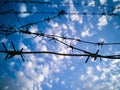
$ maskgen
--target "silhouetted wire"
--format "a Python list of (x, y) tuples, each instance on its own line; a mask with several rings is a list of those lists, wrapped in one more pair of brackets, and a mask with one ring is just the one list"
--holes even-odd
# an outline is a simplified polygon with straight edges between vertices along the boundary
[(58, 12), (57, 15), (43, 19), (43, 20), (38, 21), (26, 24), (19, 27), (20, 28), (26, 27), (37, 24), (47, 21), (49, 22), (50, 20), (55, 18), (58, 17), (59, 17), (65, 14), (65, 12), (66, 11), (62, 10)]
[[(76, 2), (71, 3), (73, 2), (52, 2), (52, 3), (49, 1), (29, 1), (25, 0), (27, 1), (23, 0), (24, 1), (18, 0), (20, 1), (14, 0), (4, 0), (6, 1), (2, 0), (4, 1), (1, 0), (0, 3), (6, 2), (9, 3), (28, 3), (32, 4), (30, 3), (35, 4), (44, 4), (55, 5), (53, 4), (57, 5), (55, 4), (60, 5), (69, 5), (69, 4), (83, 6), (92, 6), (105, 7), (112, 8), (113, 9), (119, 9), (119, 7), (117, 8), (116, 7), (107, 5), (95, 4), (84, 3), (84, 4), (78, 2), (74, 3)], [(120, 2), (119, 0), (118, 2)]]
[[(9, 11), (1, 12), (0, 13), (1, 15), (8, 14), (16, 14), (14, 15), (23, 14), (51, 14), (55, 15), (59, 13), (59, 12), (50, 11), (49, 13), (49, 11), (47, 12), (43, 11), (39, 12), (40, 11), (35, 12), (31, 11), (27, 11), (23, 12), (17, 11), (12, 10), (12, 12), (10, 9)], [(115, 16), (120, 17), (119, 13), (108, 13), (104, 12), (98, 13), (90, 12), (92, 13), (84, 12), (77, 12), (79, 13), (73, 12), (69, 12), (69, 13), (65, 11), (64, 15), (101, 15), (99, 16), (103, 15), (110, 16)]]
[[(10, 10), (6, 12), (0, 12), (0, 14), (15, 14), (17, 20), (19, 20), (17, 16), (18, 14), (25, 13), (29, 13), (29, 14), (33, 13), (50, 14), (55, 14), (55, 16), (49, 17), (42, 20), (30, 23), (28, 23), (17, 28), (19, 29), (15, 30), (13, 26), (7, 25), (9, 26), (3, 27), (6, 25), (0, 25), (0, 29), (1, 29), (3, 30), (0, 30), (0, 34), (2, 34), (8, 36), (13, 34), (17, 32), (30, 35), (33, 34), (33, 35), (45, 37), (50, 38), (50, 39), (63, 44), (69, 48), (73, 49), (71, 50), (76, 50), (84, 53), (82, 54), (74, 54), (53, 52), (47, 51), (43, 51), (27, 52), (23, 51), (23, 47), (21, 50), (16, 51), (15, 47), (13, 43), (11, 43), (13, 48), (13, 50), (7, 50), (7, 49), (4, 43), (3, 44), (3, 45), (5, 49), (5, 51), (0, 51), (2, 53), (7, 53), (6, 58), (5, 56), (5, 60), (13, 57), (17, 55), (20, 55), (23, 61), (24, 61), (24, 59), (22, 55), (23, 54), (42, 54), (40, 53), (47, 54), (51, 54), (67, 56), (87, 56), (87, 58), (85, 62), (86, 63), (87, 63), (90, 57), (94, 58), (95, 61), (98, 58), (105, 58), (116, 59), (120, 59), (120, 55), (116, 55), (104, 56), (97, 53), (99, 53), (99, 49), (94, 53), (78, 48), (70, 44), (70, 45), (61, 40), (57, 39), (60, 38), (68, 40), (74, 40), (80, 42), (86, 43), (88, 44), (92, 44), (100, 46), (107, 45), (115, 45), (120, 44), (120, 43), (112, 43), (96, 42), (98, 43), (94, 42), (91, 42), (78, 39), (66, 37), (62, 36), (50, 35), (42, 33), (37, 33), (39, 32), (33, 33), (28, 30), (28, 29), (30, 26), (41, 23), (41, 22), (50, 21), (50, 20), (60, 16), (70, 14), (68, 15), (72, 14), (76, 14), (79, 15), (77, 14), (86, 15), (103, 15), (116, 16), (120, 17), (119, 14), (113, 13), (104, 13), (106, 12), (98, 13), (90, 13), (86, 12), (80, 13), (76, 13), (72, 12), (68, 13), (64, 10), (61, 10), (57, 12), (28, 12), (29, 11), (25, 12), (19, 12), (14, 10)], [(6, 3), (12, 3), (10, 2), (19, 3), (36, 3), (45, 4), (49, 4), (53, 5), (54, 4), (58, 4), (58, 3), (55, 3), (57, 2), (51, 4), (50, 2), (44, 2), (28, 1), (9, 1)], [(105, 6), (101, 5), (104, 7), (108, 7), (113, 9), (111, 10), (116, 9), (120, 9), (118, 8), (120, 7), (116, 8), (109, 6)], [(90, 6), (87, 4), (83, 4), (83, 6)], [(76, 4), (74, 3), (65, 3), (68, 4)], [(60, 6), (60, 4), (66, 4), (64, 3), (59, 3)], [(95, 6), (100, 6), (96, 4), (95, 4)], [(79, 5), (77, 2), (76, 5)], [(6, 29), (3, 29), (4, 27)], [(4, 3), (3, 1), (2, 3)]]
[(4, 43), (2, 43), (4, 48), (5, 48), (5, 51), (2, 51), (1, 49), (0, 53), (6, 53), (6, 56), (4, 60), (10, 59), (11, 58), (17, 55), (20, 55), (23, 61), (25, 61), (23, 57), (23, 54), (52, 54), (56, 55), (69, 56), (87, 56), (87, 58), (85, 62), (86, 63), (87, 63), (90, 57), (95, 59), (94, 60), (94, 61), (98, 58), (100, 58), (101, 61), (102, 58), (115, 59), (120, 59), (120, 55), (106, 55), (108, 56), (98, 54), (99, 50), (99, 48), (96, 53), (92, 53), (81, 49), (76, 48), (61, 41), (56, 39), (57, 41), (62, 43), (67, 46), (73, 49), (78, 50), (84, 52), (84, 54), (78, 54), (64, 53), (52, 52), (54, 51), (50, 52), (52, 51), (25, 51), (27, 52), (23, 51), (23, 47), (21, 50), (16, 51), (15, 47), (13, 43), (14, 42), (11, 42), (13, 49), (14, 50), (8, 50)]
[[(21, 54), (53, 54), (57, 55), (68, 56), (89, 56), (93, 58), (95, 57), (91, 56), (96, 54), (94, 54), (90, 55), (92, 54), (75, 54), (61, 53), (48, 51), (22, 51), (21, 53), (19, 52), (21, 51), (11, 51), (13, 50), (9, 51), (4, 51), (0, 50), (0, 53), (14, 53), (15, 55), (19, 55), (19, 53)], [(115, 59), (120, 59), (120, 55), (103, 55), (97, 54), (96, 57), (98, 58), (102, 58)]]
[(28, 31), (26, 28), (25, 30), (22, 28), (18, 28), (18, 30), (13, 27), (9, 25), (3, 25), (5, 24), (1, 25), (0, 26), (0, 34), (9, 36), (10, 35), (14, 34), (15, 33), (20, 33), (24, 34), (31, 35), (31, 34), (36, 36), (45, 37), (53, 39), (57, 40), (55, 39), (60, 38), (64, 40), (73, 40), (78, 42), (83, 43), (91, 44), (100, 46), (109, 45), (120, 45), (120, 42), (114, 43), (105, 43), (104, 41), (98, 42), (93, 42), (82, 40), (78, 38), (72, 38), (64, 36), (60, 36), (47, 34), (40, 32), (42, 33), (37, 32), (33, 32), (35, 33)]

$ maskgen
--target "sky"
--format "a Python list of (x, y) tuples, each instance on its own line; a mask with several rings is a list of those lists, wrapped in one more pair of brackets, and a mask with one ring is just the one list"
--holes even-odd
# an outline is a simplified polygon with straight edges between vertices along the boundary
[[(8, 30), (11, 25), (17, 31), (29, 29), (27, 30), (33, 33), (42, 33), (50, 35), (54, 35), (63, 37), (74, 38), (86, 41), (94, 42), (115, 43), (120, 42), (119, 37), (120, 39), (120, 0), (33, 0), (39, 3), (39, 1), (46, 2), (51, 2), (47, 4), (34, 3), (30, 3), (18, 2), (20, 3), (13, 2), (9, 2), (5, 3), (1, 0), (0, 3), (0, 12), (8, 12), (4, 14), (0, 13), (0, 31)], [(23, 54), (25, 61), (24, 63), (19, 54), (5, 61), (4, 59), (6, 55), (5, 53), (0, 53), (0, 90), (120, 90), (120, 59), (108, 59), (102, 58), (102, 63), (98, 57), (95, 62), (90, 56), (89, 62), (85, 63), (86, 57), (80, 56), (64, 56), (49, 54)], [(72, 49), (64, 44), (46, 37), (38, 36), (30, 34), (25, 34), (18, 32), (11, 35), (7, 36), (0, 34), (0, 50), (5, 50), (2, 44), (3, 43), (5, 44), (8, 50), (13, 50), (11, 43), (13, 41), (16, 50), (21, 50), (23, 47), (23, 51), (29, 52), (34, 51), (51, 51), (61, 53), (71, 54), (75, 54), (75, 53), (79, 54), (84, 53), (77, 50)], [(94, 53), (99, 49), (99, 54), (104, 55), (120, 55), (120, 45), (105, 45), (101, 46), (80, 42), (73, 40), (64, 39), (57, 37), (55, 37), (59, 40), (69, 45)], [(58, 16), (56, 16), (61, 10), (64, 10), (66, 14)], [(53, 12), (52, 14), (44, 13), (35, 13), (38, 12)], [(22, 12), (15, 15), (14, 12)], [(33, 12), (31, 13), (23, 13), (25, 12)], [(104, 13), (109, 14), (109, 15), (105, 15)], [(96, 15), (92, 15), (93, 12)], [(111, 15), (111, 13), (116, 15)]]

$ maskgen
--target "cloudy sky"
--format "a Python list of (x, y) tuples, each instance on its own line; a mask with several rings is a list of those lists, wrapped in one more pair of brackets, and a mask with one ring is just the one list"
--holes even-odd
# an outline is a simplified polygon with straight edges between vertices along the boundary
[[(99, 49), (99, 54), (104, 55), (120, 55), (120, 45), (103, 45), (102, 47), (97, 45), (80, 42), (73, 40), (59, 38), (64, 37), (73, 38), (91, 42), (95, 42), (114, 43), (120, 42), (119, 37), (120, 39), (120, 0), (36, 0), (32, 3), (26, 2), (12, 2), (3, 2), (4, 0), (0, 2), (0, 12), (7, 12), (5, 13), (0, 13), (0, 30), (3, 31), (10, 28), (11, 25), (14, 29), (12, 27), (11, 31), (15, 29), (17, 32), (7, 37), (0, 33), (0, 50), (6, 50), (1, 43), (5, 43), (7, 49), (12, 50), (11, 41), (14, 43), (16, 50), (21, 50), (23, 47), (23, 51), (51, 51), (60, 53), (73, 54), (84, 54), (81, 51), (72, 49), (66, 45), (70, 45), (80, 49), (88, 51), (94, 53)], [(89, 63), (84, 64), (87, 57), (81, 57), (63, 56), (47, 54), (23, 54), (25, 61), (24, 63), (19, 55), (3, 61), (6, 55), (5, 53), (0, 53), (0, 90), (120, 90), (120, 59), (106, 59), (102, 58), (102, 63), (99, 58), (95, 61), (91, 57), (88, 62)], [(27, 29), (32, 33), (43, 33), (49, 35), (55, 35), (61, 37), (57, 37), (57, 41), (51, 39), (46, 37), (38, 36), (31, 34), (24, 34), (19, 32), (19, 30), (25, 30)], [(62, 10), (66, 11), (64, 15), (58, 15)], [(34, 3), (36, 2), (48, 2), (46, 3)], [(22, 12), (16, 14), (14, 12)], [(61, 41), (65, 43), (58, 42), (58, 41)]]

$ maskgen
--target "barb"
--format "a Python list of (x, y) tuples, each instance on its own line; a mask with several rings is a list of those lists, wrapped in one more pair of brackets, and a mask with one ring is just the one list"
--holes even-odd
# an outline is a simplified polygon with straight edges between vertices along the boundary
[(20, 55), (23, 61), (25, 61), (22, 55), (23, 47), (20, 51), (16, 51), (15, 47), (13, 42), (11, 42), (11, 43), (13, 50), (8, 50), (5, 44), (3, 42), (2, 44), (5, 50), (4, 52), (7, 53), (7, 54), (4, 60), (10, 59), (11, 58), (17, 55)]

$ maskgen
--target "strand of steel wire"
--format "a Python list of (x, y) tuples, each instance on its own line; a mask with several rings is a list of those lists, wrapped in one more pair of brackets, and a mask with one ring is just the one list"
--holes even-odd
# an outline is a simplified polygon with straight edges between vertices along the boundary
[[(117, 8), (113, 6), (106, 5), (96, 4), (97, 3), (93, 4), (86, 3), (72, 2), (57, 2), (43, 1), (24, 1), (26, 0), (21, 1), (21, 0), (20, 1), (16, 0), (18, 1), (14, 0), (7, 0), (5, 1), (0, 1), (0, 3), (5, 3), (3, 2), (7, 3), (5, 2), (10, 3), (24, 3), (37, 4), (43, 4), (54, 5), (58, 4), (56, 5), (67, 5), (71, 4), (74, 5), (87, 6), (95, 6), (102, 7), (106, 7), (114, 9), (119, 9), (120, 7), (117, 7)], [(118, 2), (119, 2), (119, 1), (118, 0)]]
[[(63, 10), (62, 10), (57, 13), (58, 14), (51, 17), (46, 18), (39, 21), (28, 23), (19, 27), (19, 28), (28, 27), (32, 25), (40, 24), (41, 23), (46, 21), (50, 22), (49, 21), (55, 18), (60, 17), (67, 14), (77, 14), (75, 13), (67, 13)], [(106, 14), (109, 15), (116, 15), (119, 16), (117, 14)], [(105, 13), (101, 13), (103, 14), (97, 14), (100, 15), (105, 15)], [(84, 15), (88, 13), (80, 13)], [(94, 15), (95, 15), (95, 13), (91, 13)]]
[[(77, 54), (73, 53), (75, 54), (67, 53), (61, 53), (50, 51), (23, 51), (23, 47), (21, 50), (16, 50), (15, 47), (14, 43), (12, 41), (11, 44), (13, 48), (13, 50), (9, 50), (3, 42), (2, 44), (5, 50), (0, 50), (0, 53), (6, 53), (6, 56), (4, 60), (10, 59), (11, 58), (17, 55), (20, 55), (23, 61), (25, 61), (23, 55), (24, 54), (52, 54), (56, 55), (69, 56), (82, 56), (87, 57), (86, 61), (84, 62), (87, 63), (90, 57), (95, 59), (94, 60), (94, 62), (97, 58), (101, 58), (100, 59), (102, 62), (102, 58), (113, 59), (120, 59), (120, 55), (106, 55), (108, 56), (98, 54), (99, 52), (99, 51), (98, 49), (96, 53), (92, 53), (90, 52), (84, 51), (84, 54)], [(71, 47), (74, 49), (75, 49), (77, 48), (73, 48), (73, 46), (68, 46)], [(61, 40), (60, 42), (62, 42)], [(65, 45), (67, 45), (66, 43)]]
[(5, 51), (1, 50), (0, 49), (0, 53), (6, 53), (6, 56), (4, 60), (10, 59), (11, 58), (17, 55), (20, 55), (23, 61), (25, 61), (24, 56), (23, 58), (23, 54), (51, 54), (65, 56), (80, 56), (78, 57), (82, 56), (87, 57), (86, 61), (84, 62), (87, 63), (90, 57), (95, 59), (94, 60), (94, 62), (97, 58), (101, 58), (100, 59), (102, 62), (102, 58), (113, 59), (120, 59), (120, 55), (105, 55), (107, 56), (98, 54), (99, 50), (98, 49), (96, 53), (87, 53), (87, 52), (83, 54), (77, 54), (73, 53), (75, 54), (67, 53), (61, 53), (50, 51), (23, 51), (23, 47), (21, 50), (16, 51), (15, 47), (13, 42), (11, 42), (13, 49), (14, 50), (8, 50), (5, 44), (3, 43), (2, 42), (4, 49), (5, 47)]
[(33, 35), (37, 36), (51, 38), (52, 39), (56, 38), (54, 39), (60, 38), (64, 40), (69, 40), (78, 41), (76, 42), (91, 44), (100, 46), (109, 45), (120, 45), (120, 42), (114, 43), (105, 43), (104, 41), (98, 42), (93, 42), (82, 40), (78, 38), (73, 38), (65, 36), (61, 35), (63, 36), (52, 35), (41, 32), (34, 32), (34, 33), (27, 30), (29, 29), (25, 28), (20, 28), (16, 29), (13, 27), (9, 25), (0, 25), (0, 30), (1, 28), (0, 33), (1, 34), (7, 36), (11, 35), (15, 33), (20, 33), (29, 35)]
[[(52, 40), (54, 40), (56, 43), (56, 41), (63, 44), (68, 47), (72, 49), (73, 50), (77, 50), (83, 52), (83, 53), (88, 55), (88, 57), (85, 62), (86, 64), (88, 61), (88, 60), (90, 57), (94, 58), (95, 61), (97, 58), (97, 54), (99, 57), (99, 53), (98, 55), (99, 50), (98, 49), (96, 53), (92, 53), (88, 51), (80, 49), (71, 45), (70, 43), (70, 45), (61, 40), (60, 40), (56, 38), (52, 35), (52, 36), (41, 33), (40, 34), (38, 33), (33, 33), (29, 31), (24, 31), (20, 30), (19, 32), (21, 33), (28, 34), (28, 35), (33, 34), (37, 36), (41, 36), (49, 38)], [(12, 57), (16, 55), (21, 55), (22, 54), (22, 50), (24, 49), (19, 50), (21, 51), (16, 52), (14, 48), (14, 51), (8, 51), (6, 48), (7, 53), (7, 57), (6, 55), (7, 58), (9, 54), (10, 56), (8, 57)], [(51, 52), (53, 53), (49, 52), (44, 52), (47, 53), (59, 55), (64, 55), (62, 54), (61, 54), (54, 52), (55, 53)], [(117, 57), (117, 60), (119, 56), (113, 56), (109, 56), (109, 58), (116, 58)], [(68, 56), (68, 54), (64, 54), (67, 56)], [(23, 58), (22, 55), (21, 57)], [(17, 30), (16, 32), (18, 32)], [(74, 56), (73, 54), (72, 56)], [(15, 29), (14, 28), (14, 30), (15, 30)], [(5, 45), (4, 44), (4, 46), (5, 46)], [(41, 51), (41, 53), (42, 53), (42, 52)], [(71, 55), (71, 54), (70, 53), (70, 55)], [(80, 56), (80, 55), (79, 54), (79, 56)], [(101, 55), (100, 54), (100, 56), (101, 56)], [(107, 57), (108, 59), (108, 56)], [(24, 62), (24, 59), (23, 60)]]
[[(47, 12), (43, 11), (39, 12), (40, 11), (35, 12), (31, 11), (21, 12), (20, 11), (8, 10), (10, 11), (0, 12), (0, 15), (9, 14), (16, 14), (14, 15), (23, 14), (51, 14), (55, 15), (59, 13), (54, 11)], [(66, 10), (64, 14), (67, 15), (67, 14), (71, 15), (69, 14), (74, 15), (103, 15), (112, 16), (116, 16), (120, 17), (120, 15), (117, 13), (111, 13), (103, 12), (99, 13), (91, 12), (92, 13), (84, 12), (77, 12), (79, 13), (73, 12), (66, 12)]]
[[(90, 54), (71, 54), (61, 53), (49, 51), (22, 51), (21, 54), (52, 54), (66, 56), (90, 56)], [(115, 59), (120, 59), (120, 55), (102, 55), (98, 54), (97, 56), (98, 58), (102, 58)], [(9, 50), (11, 51), (0, 50), (0, 53), (14, 53), (15, 55), (19, 55), (20, 51)], [(93, 55), (95, 55), (94, 53)], [(92, 55), (91, 57), (93, 57)]]
[[(48, 4), (52, 5), (57, 4), (59, 5), (64, 4), (72, 4), (84, 6), (91, 6), (89, 4), (85, 3), (86, 4), (76, 3), (64, 3), (66, 2), (62, 3), (58, 2), (59, 3), (55, 2), (55, 3), (48, 2), (34, 1), (18, 1), (14, 0), (12, 1), (7, 1), (9, 2), (5, 1), (1, 1), (1, 2), (6, 4), (7, 3), (14, 3), (12, 2), (17, 3), (34, 3), (38, 4), (36, 3), (43, 4)], [(113, 10), (118, 9), (120, 9), (120, 7), (115, 7), (106, 5), (96, 4), (92, 4), (92, 6), (103, 7), (111, 8), (111, 10), (107, 11), (108, 13), (102, 12), (104, 13), (89, 13), (85, 12), (81, 13), (68, 13), (71, 14), (77, 14), (88, 15), (86, 14), (95, 15), (108, 15), (112, 16), (110, 15), (118, 16), (120, 15), (113, 13), (109, 13), (111, 12), (113, 12)], [(57, 12), (31, 12), (33, 11), (21, 12), (12, 10), (8, 10), (10, 11), (0, 12), (0, 14), (15, 14), (15, 15), (23, 13), (30, 13), (28, 14), (32, 13), (45, 14), (57, 14)], [(59, 10), (55, 7), (57, 10), (57, 11)], [(67, 12), (66, 14), (68, 14)]]

